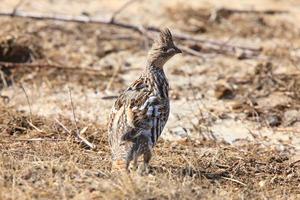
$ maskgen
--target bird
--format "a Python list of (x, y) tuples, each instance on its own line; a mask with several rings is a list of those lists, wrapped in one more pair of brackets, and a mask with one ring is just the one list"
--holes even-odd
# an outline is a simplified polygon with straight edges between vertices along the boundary
[(159, 35), (154, 41), (152, 46), (148, 53), (146, 65), (140, 76), (124, 91), (120, 94), (112, 107), (108, 122), (108, 139), (111, 151), (112, 165), (112, 170), (125, 170), (129, 172), (130, 163), (132, 162), (132, 169), (138, 169), (138, 159), (143, 155), (143, 163), (140, 171), (149, 172), (149, 165), (152, 155), (152, 151), (167, 122), (170, 112), (169, 89), (169, 83), (164, 71), (164, 66), (167, 61), (175, 55), (183, 52), (174, 44), (172, 35), (169, 28), (160, 30)]

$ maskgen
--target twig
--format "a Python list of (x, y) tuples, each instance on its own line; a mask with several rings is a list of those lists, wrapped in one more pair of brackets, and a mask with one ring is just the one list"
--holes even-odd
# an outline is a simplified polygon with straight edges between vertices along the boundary
[(14, 16), (17, 12), (17, 11), (22, 4), (23, 4), (24, 0), (19, 0), (19, 1), (14, 7), (12, 12), (12, 16)]
[(108, 84), (106, 86), (105, 91), (111, 90), (110, 89), (114, 81), (118, 76), (119, 73), (121, 69), (121, 65), (119, 63), (116, 69), (115, 69), (113, 74), (108, 82)]
[(224, 168), (227, 169), (230, 167), (228, 165), (224, 165), (217, 163), (215, 163), (216, 166), (220, 168)]
[[(76, 138), (77, 138), (82, 142), (88, 146), (92, 149), (94, 149), (96, 146), (88, 141), (88, 140), (83, 137), (79, 134), (76, 133)], [(72, 135), (71, 131), (63, 124), (57, 119), (54, 120), (67, 132), (71, 135)], [(84, 133), (86, 131), (87, 127), (86, 127), (82, 129), (81, 133)]]
[(89, 127), (84, 127), (77, 135), (78, 138), (82, 141), (88, 146), (92, 149), (94, 149), (96, 146), (90, 142), (82, 136), (80, 135), (84, 134), (84, 133), (87, 129)]
[(44, 133), (46, 132), (42, 130), (37, 127), (31, 122), (27, 120), (27, 122), (29, 125), (40, 133)]
[(295, 161), (291, 163), (290, 162), (290, 167), (293, 167), (294, 166), (298, 163), (300, 163), (300, 160), (297, 160)]
[(0, 69), (3, 68), (21, 68), (25, 67), (32, 68), (54, 68), (63, 70), (76, 71), (80, 71), (81, 73), (93, 75), (98, 75), (107, 76), (107, 74), (106, 73), (96, 69), (90, 68), (71, 67), (45, 63), (37, 63), (39, 62), (33, 63), (18, 63), (4, 62), (0, 61)]
[(83, 128), (80, 132), (77, 124), (77, 123), (74, 107), (71, 91), (70, 87), (68, 87), (69, 92), (69, 96), (71, 104), (72, 111), (73, 115), (73, 119), (75, 124), (76, 130), (76, 136), (79, 140), (92, 149), (96, 148), (95, 147), (95, 145), (91, 143), (86, 139), (82, 136), (80, 135), (83, 134), (87, 129), (87, 127)]
[(106, 96), (102, 96), (101, 99), (106, 100), (111, 99), (115, 99), (119, 97), (116, 95), (108, 95)]
[(77, 135), (79, 132), (78, 126), (77, 123), (76, 117), (74, 109), (74, 104), (73, 103), (71, 91), (70, 87), (68, 87), (69, 96), (72, 110), (73, 118), (75, 124), (76, 130)]
[(26, 97), (27, 102), (29, 107), (30, 115), (30, 120), (32, 123), (32, 117), (33, 115), (32, 114), (31, 103), (30, 103), (28, 95), (22, 83), (20, 85)]
[(244, 186), (246, 187), (248, 186), (244, 183), (238, 180), (231, 178), (222, 176), (221, 178), (222, 178), (226, 180), (231, 180), (229, 181), (235, 182)]
[[(96, 18), (92, 18), (88, 16), (83, 15), (77, 16), (65, 15), (61, 15), (43, 14), (39, 13), (23, 12), (19, 11), (15, 13), (2, 11), (4, 12), (0, 12), (0, 16), (10, 16), (25, 18), (29, 18), (37, 20), (55, 20), (68, 22), (87, 23), (92, 23), (106, 25), (115, 26), (120, 28), (127, 29), (143, 34), (143, 32), (140, 27), (140, 26), (133, 24), (121, 22), (117, 22), (116, 20), (111, 21), (111, 19)], [(221, 48), (229, 52), (234, 52), (238, 49), (245, 51), (253, 52), (255, 54), (261, 53), (261, 48), (256, 48), (236, 45), (224, 44), (223, 42), (205, 39), (185, 34), (179, 33), (173, 30), (173, 37), (180, 40), (206, 44), (209, 45), (216, 46), (220, 49)], [(160, 30), (159, 28), (151, 26), (145, 26), (144, 29), (149, 32), (159, 32)]]
[(203, 62), (205, 59), (205, 58), (203, 54), (199, 53), (199, 51), (194, 50), (191, 48), (181, 45), (177, 46), (183, 51), (188, 54), (191, 55), (196, 56), (201, 58)]
[(4, 72), (1, 70), (1, 67), (0, 70), (0, 76), (2, 81), (5, 88), (9, 87), (8, 86), (8, 84), (6, 80)]
[(220, 20), (220, 18), (228, 17), (234, 14), (255, 14), (262, 15), (262, 14), (266, 15), (283, 14), (288, 13), (288, 11), (282, 10), (246, 10), (236, 9), (224, 8), (220, 7), (222, 8), (217, 8), (213, 10), (212, 11), (210, 15), (209, 21), (216, 21)]
[(28, 139), (15, 139), (12, 141), (26, 141), (24, 142), (29, 141), (66, 141), (63, 139), (57, 139), (43, 138), (32, 138)]
[(118, 15), (123, 11), (130, 5), (135, 2), (139, 0), (130, 0), (126, 2), (118, 9), (112, 14), (110, 21), (113, 22), (115, 21), (117, 15)]
[[(138, 26), (133, 25), (128, 23), (124, 23), (120, 22), (112, 21), (110, 19), (96, 18), (92, 18), (88, 16), (84, 15), (77, 16), (67, 15), (60, 15), (56, 14), (56, 15), (51, 14), (37, 13), (19, 11), (15, 13), (11, 12), (3, 11), (5, 12), (0, 12), (0, 16), (6, 16), (10, 17), (12, 16), (14, 17), (29, 18), (37, 20), (53, 20), (69, 22), (86, 23), (93, 23), (97, 24), (110, 25), (120, 27), (126, 29), (130, 29), (135, 31), (140, 32)], [(154, 31), (158, 32), (159, 30), (155, 28), (148, 27), (148, 31)]]
[(276, 128), (275, 131), (282, 132), (289, 132), (296, 133), (300, 133), (300, 130), (293, 127), (281, 127), (283, 128), (280, 127), (278, 128)]
[(217, 10), (220, 12), (232, 13), (245, 14), (264, 14), (268, 15), (281, 14), (285, 14), (289, 12), (290, 11), (284, 10), (274, 10), (270, 9), (264, 10), (249, 10), (235, 9), (225, 8), (221, 8)]
[(63, 125), (58, 119), (55, 119), (55, 120), (64, 130), (70, 134), (72, 134), (70, 130), (65, 126), (64, 127), (64, 123)]

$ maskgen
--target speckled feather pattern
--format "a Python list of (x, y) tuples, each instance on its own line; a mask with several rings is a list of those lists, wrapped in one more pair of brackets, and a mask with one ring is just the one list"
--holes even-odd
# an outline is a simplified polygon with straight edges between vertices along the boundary
[[(135, 165), (139, 156), (144, 154), (144, 164), (148, 163), (151, 157), (151, 152), (163, 130), (168, 119), (169, 113), (170, 112), (168, 90), (169, 92), (169, 85), (163, 69), (163, 64), (176, 53), (172, 52), (167, 54), (166, 51), (171, 48), (177, 48), (173, 43), (171, 34), (169, 30), (167, 30), (161, 33), (160, 38), (153, 46), (152, 51), (149, 52), (148, 63), (142, 75), (127, 88), (118, 98), (113, 106), (110, 116), (108, 126), (108, 134), (112, 155), (113, 165), (114, 167), (114, 162), (121, 163), (127, 169), (131, 160), (133, 160)], [(123, 160), (125, 162), (119, 162)]]

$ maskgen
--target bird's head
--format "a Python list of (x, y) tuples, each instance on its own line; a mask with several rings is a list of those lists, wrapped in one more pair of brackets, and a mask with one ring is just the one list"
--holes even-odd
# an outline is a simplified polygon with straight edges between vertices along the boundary
[(159, 37), (155, 40), (151, 49), (148, 54), (148, 63), (151, 65), (158, 67), (163, 67), (163, 66), (170, 58), (179, 53), (183, 53), (182, 52), (178, 47), (176, 47), (173, 41), (172, 35), (169, 29), (167, 29), (167, 28), (161, 31)]

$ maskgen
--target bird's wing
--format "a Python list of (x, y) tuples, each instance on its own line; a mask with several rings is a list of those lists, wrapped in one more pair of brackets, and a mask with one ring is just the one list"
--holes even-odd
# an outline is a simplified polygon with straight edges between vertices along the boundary
[[(115, 103), (112, 110), (109, 128), (111, 130), (111, 134), (115, 134), (119, 138), (126, 141), (131, 141), (141, 133), (142, 131), (145, 132), (149, 131), (149, 136), (151, 137), (151, 132), (156, 131), (160, 133), (162, 129), (154, 127), (159, 125), (155, 123), (155, 119), (159, 118), (159, 116), (162, 112), (160, 105), (160, 99), (153, 94), (153, 90), (149, 81), (145, 78), (141, 77), (141, 78), (137, 80), (126, 90), (121, 94)], [(158, 133), (156, 133), (155, 139), (158, 137)]]

